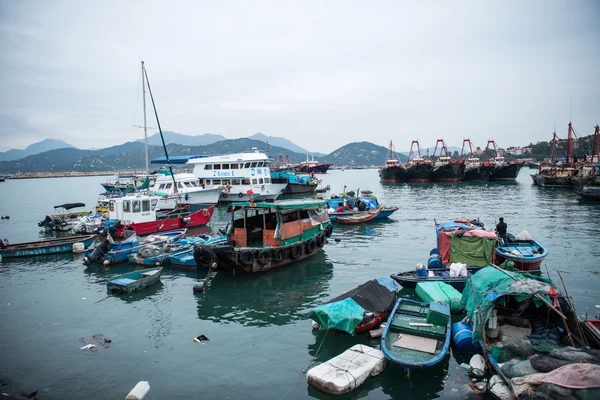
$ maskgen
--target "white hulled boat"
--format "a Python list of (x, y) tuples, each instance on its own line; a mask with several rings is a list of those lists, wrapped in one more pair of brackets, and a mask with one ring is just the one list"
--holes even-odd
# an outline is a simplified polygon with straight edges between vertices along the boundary
[(188, 164), (194, 165), (193, 174), (200, 179), (200, 183), (207, 189), (222, 187), (223, 189), (220, 195), (219, 201), (224, 202), (270, 200), (275, 200), (283, 191), (288, 183), (271, 183), (270, 168), (272, 160), (265, 154), (253, 148), (254, 152), (232, 154), (199, 158), (190, 158)]
[[(190, 204), (193, 210), (195, 205), (213, 205), (218, 203), (222, 188), (221, 186), (207, 188), (202, 185), (198, 177), (191, 173), (173, 173), (173, 176), (169, 171), (161, 170), (156, 175), (156, 179), (149, 191), (168, 195), (168, 197), (162, 197), (158, 204), (158, 209), (168, 209), (176, 207), (176, 200), (173, 196), (178, 196), (179, 203)], [(176, 183), (177, 191), (173, 191)]]

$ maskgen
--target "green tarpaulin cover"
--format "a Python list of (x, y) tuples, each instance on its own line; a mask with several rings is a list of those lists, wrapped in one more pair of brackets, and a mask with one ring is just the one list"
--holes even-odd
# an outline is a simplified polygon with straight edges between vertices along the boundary
[[(494, 304), (505, 305), (507, 295), (513, 296), (519, 301), (524, 301), (532, 298), (534, 303), (538, 307), (544, 304), (539, 298), (533, 297), (536, 293), (543, 295), (549, 293), (552, 284), (550, 280), (524, 273), (501, 271), (491, 265), (480, 270), (469, 279), (462, 294), (461, 304), (465, 307), (473, 328), (472, 341), (477, 342), (482, 340), (480, 323), (485, 324), (489, 317)], [(481, 318), (476, 314), (479, 307)], [(551, 301), (549, 297), (545, 296), (546, 300)], [(514, 276), (517, 280), (510, 277)]]
[(434, 302), (448, 305), (452, 314), (457, 314), (463, 311), (464, 308), (461, 304), (461, 293), (449, 284), (442, 282), (421, 282), (416, 285), (415, 293), (422, 301), (428, 303)]
[(315, 308), (309, 312), (309, 317), (320, 324), (323, 328), (341, 330), (353, 335), (357, 325), (362, 322), (365, 309), (362, 307), (351, 298), (348, 298), (343, 300), (330, 303), (324, 304)]
[(493, 263), (493, 257), (496, 240), (487, 239), (482, 237), (471, 236), (464, 236), (460, 237), (456, 236), (451, 236), (450, 257), (450, 263), (463, 263), (469, 266), (487, 266)]

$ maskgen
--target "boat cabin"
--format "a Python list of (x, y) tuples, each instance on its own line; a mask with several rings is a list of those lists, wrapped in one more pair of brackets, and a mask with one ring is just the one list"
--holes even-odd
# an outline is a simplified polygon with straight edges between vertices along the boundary
[(234, 243), (236, 247), (273, 247), (282, 246), (308, 239), (326, 228), (325, 224), (330, 222), (325, 200), (290, 200), (271, 203), (259, 203), (243, 202), (233, 203), (231, 209), (232, 219), (227, 232), (228, 239)]
[(177, 187), (177, 193), (184, 193), (197, 191), (203, 189), (198, 177), (191, 173), (174, 173), (173, 177), (169, 171), (160, 170), (157, 175), (151, 190), (168, 194), (174, 194), (174, 184), (173, 180), (175, 180)]
[(119, 220), (129, 224), (130, 223), (141, 223), (156, 219), (156, 208), (160, 198), (159, 196), (147, 195), (132, 195), (115, 198), (110, 198), (108, 206), (108, 219)]
[(399, 160), (397, 159), (389, 159), (385, 161), (385, 167), (387, 168), (397, 166), (399, 166)]

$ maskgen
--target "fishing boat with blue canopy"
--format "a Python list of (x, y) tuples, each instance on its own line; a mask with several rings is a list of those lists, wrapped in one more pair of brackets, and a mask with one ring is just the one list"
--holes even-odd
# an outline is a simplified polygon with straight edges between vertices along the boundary
[[(390, 216), (400, 208), (398, 207), (384, 206), (379, 204), (377, 198), (369, 191), (362, 191), (360, 197), (355, 197), (353, 191), (339, 196), (332, 196), (327, 202), (330, 211), (329, 213), (331, 221), (336, 221), (338, 217), (351, 217), (358, 213), (362, 213), (362, 211), (353, 211), (358, 207), (359, 203), (363, 203), (366, 206), (365, 211), (381, 208), (380, 211), (374, 219), (376, 220), (388, 218)], [(341, 207), (342, 211), (337, 211)]]
[(155, 268), (143, 269), (116, 276), (116, 277), (109, 279), (107, 283), (108, 289), (111, 292), (127, 293), (143, 289), (158, 282), (162, 273), (163, 269), (162, 267), (157, 267)]
[(312, 176), (304, 174), (297, 174), (293, 171), (270, 171), (271, 181), (274, 183), (287, 183), (287, 186), (283, 190), (283, 194), (309, 194), (315, 192), (319, 182)]
[(450, 310), (448, 304), (424, 303), (400, 297), (391, 313), (383, 332), (381, 340), (381, 349), (388, 360), (397, 365), (410, 371), (414, 371), (435, 365), (449, 354), (451, 331), (451, 319)]
[(195, 246), (194, 255), (198, 267), (205, 268), (216, 263), (219, 269), (249, 273), (266, 271), (300, 261), (312, 256), (319, 252), (327, 242), (327, 238), (331, 235), (333, 228), (329, 219), (326, 202), (322, 200), (307, 199), (303, 200), (285, 200), (273, 202), (236, 202), (231, 205), (231, 221), (225, 229), (228, 242), (227, 245), (204, 244)]

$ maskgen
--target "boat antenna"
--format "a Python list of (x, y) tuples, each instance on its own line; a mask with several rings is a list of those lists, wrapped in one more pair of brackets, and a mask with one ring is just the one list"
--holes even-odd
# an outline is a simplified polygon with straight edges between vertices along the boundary
[(142, 61), (142, 66), (144, 75), (146, 80), (146, 84), (148, 85), (148, 91), (150, 95), (153, 108), (157, 122), (158, 127), (162, 143), (166, 158), (168, 168), (172, 178), (174, 186), (174, 193), (177, 193), (177, 186), (168, 154), (167, 148), (164, 139), (160, 123), (155, 104), (146, 70)]
[(148, 146), (147, 125), (146, 102), (146, 92), (145, 87), (144, 70), (144, 61), (141, 61), (142, 71), (142, 78), (143, 100), (143, 107), (144, 127), (145, 149), (145, 158), (146, 176), (149, 177), (149, 165)]

